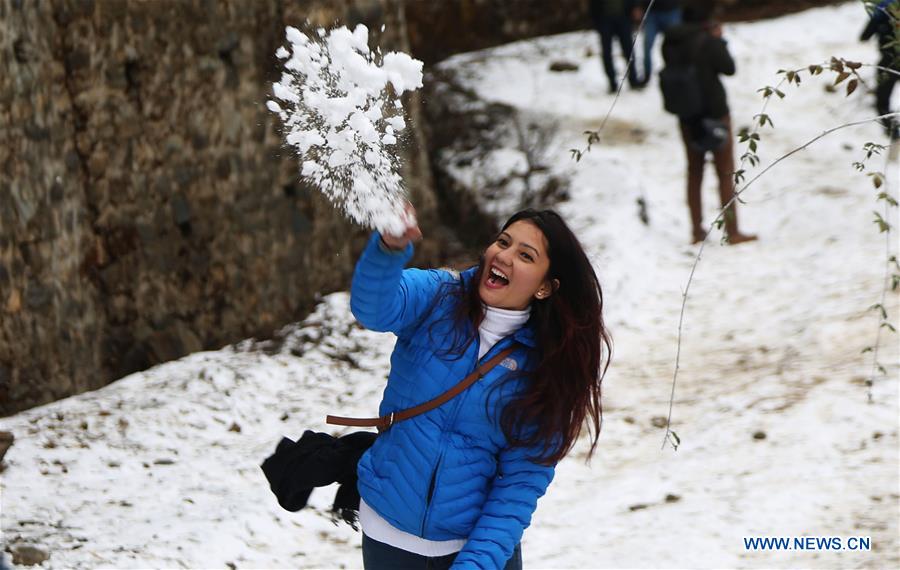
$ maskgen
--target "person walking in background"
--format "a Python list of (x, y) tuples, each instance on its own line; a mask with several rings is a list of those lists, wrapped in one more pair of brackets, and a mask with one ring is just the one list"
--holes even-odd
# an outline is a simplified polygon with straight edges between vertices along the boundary
[[(896, 45), (896, 30), (898, 13), (897, 0), (884, 0), (873, 9), (869, 20), (860, 37), (860, 41), (868, 41), (872, 36), (877, 34), (881, 57), (878, 65), (882, 68), (876, 71), (876, 108), (879, 115), (891, 113), (890, 106), (892, 91), (898, 79), (896, 72), (900, 71), (900, 46)], [(900, 127), (895, 117), (881, 120), (885, 130), (892, 140), (900, 140)]]
[(682, 14), (680, 0), (655, 0), (650, 8), (651, 0), (643, 0), (639, 15), (643, 18), (646, 12), (643, 30), (643, 68), (642, 83), (646, 84), (650, 80), (652, 72), (652, 56), (654, 44), (659, 33), (664, 32), (681, 22)]
[[(685, 7), (683, 23), (672, 27), (667, 33), (663, 45), (663, 55), (667, 69), (662, 72), (660, 80), (667, 109), (670, 110), (671, 87), (667, 93), (665, 72), (681, 69), (681, 88), (674, 90), (676, 95), (691, 93), (690, 100), (682, 102), (681, 108), (692, 107), (688, 112), (677, 111), (687, 159), (687, 197), (691, 219), (693, 243), (704, 241), (707, 232), (703, 229), (701, 192), (706, 153), (712, 151), (718, 182), (718, 189), (722, 207), (732, 200), (734, 193), (732, 178), (734, 172), (733, 141), (730, 113), (724, 88), (719, 78), (720, 74), (733, 75), (737, 69), (723, 37), (721, 25), (714, 18), (716, 6), (713, 1), (695, 1)], [(737, 206), (735, 201), (724, 213), (724, 224), (728, 243), (733, 244), (756, 240), (758, 236), (741, 233), (738, 228)]]
[[(635, 4), (635, 0), (590, 0), (590, 12), (595, 28), (601, 37), (601, 50), (604, 69), (609, 82), (609, 94), (618, 92), (619, 82), (613, 57), (613, 40), (617, 38), (627, 62), (632, 58), (633, 30), (632, 23), (635, 16), (639, 14), (639, 10)], [(635, 65), (632, 61), (628, 68), (628, 83), (633, 88), (640, 89), (644, 84), (638, 77)]]

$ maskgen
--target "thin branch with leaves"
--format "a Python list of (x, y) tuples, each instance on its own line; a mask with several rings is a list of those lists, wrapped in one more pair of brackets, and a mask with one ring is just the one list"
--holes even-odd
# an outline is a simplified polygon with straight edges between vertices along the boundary
[[(900, 115), (900, 113), (890, 113), (867, 119), (847, 123), (830, 128), (775, 160), (738, 190), (737, 185), (743, 180), (745, 160), (751, 162), (755, 167), (758, 163), (757, 146), (760, 140), (757, 130), (767, 123), (774, 128), (773, 123), (765, 111), (772, 96), (786, 97), (779, 87), (786, 81), (800, 85), (800, 72), (806, 70), (812, 75), (820, 75), (824, 70), (824, 66), (812, 65), (798, 70), (778, 71), (785, 76), (777, 86), (760, 88), (765, 100), (761, 112), (755, 116), (755, 126), (753, 132), (745, 132), (740, 135), (741, 142), (747, 142), (748, 150), (742, 157), (741, 167), (734, 174), (733, 196), (720, 210), (716, 218), (710, 225), (710, 230), (715, 226), (721, 228), (727, 211), (753, 183), (778, 164), (810, 146), (819, 140), (839, 130), (872, 122), (880, 122)], [(689, 275), (687, 284), (683, 293), (678, 329), (676, 359), (666, 423), (666, 431), (663, 439), (662, 448), (668, 443), (676, 450), (681, 440), (671, 428), (671, 419), (680, 361), (684, 316), (689, 290), (698, 266), (710, 232), (702, 241)], [(829, 64), (829, 69), (837, 74), (834, 85), (839, 84), (852, 75), (857, 75), (852, 81), (860, 81), (857, 70), (862, 66), (839, 58), (832, 58)], [(876, 212), (876, 219), (881, 231), (889, 232), (890, 226), (886, 220)], [(873, 173), (873, 184), (879, 189), (885, 177), (880, 173)], [(864, 148), (867, 152), (867, 159), (876, 152), (879, 145), (868, 143)], [(879, 335), (882, 328), (894, 328), (887, 320), (886, 312), (883, 312), (883, 324), (879, 325)], [(878, 199), (884, 199), (887, 207), (892, 199), (888, 193), (882, 191)], [(856, 88), (856, 83), (847, 83), (847, 95), (851, 95)], [(900, 274), (896, 280), (900, 287)], [(876, 349), (880, 339), (880, 335), (876, 341)], [(888, 240), (888, 252), (891, 245)]]

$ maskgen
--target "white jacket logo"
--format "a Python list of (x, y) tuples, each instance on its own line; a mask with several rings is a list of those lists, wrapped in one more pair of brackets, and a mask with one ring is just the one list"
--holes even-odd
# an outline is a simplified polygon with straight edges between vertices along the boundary
[(500, 364), (502, 366), (508, 369), (513, 371), (517, 370), (517, 364), (516, 360), (510, 357), (506, 357)]

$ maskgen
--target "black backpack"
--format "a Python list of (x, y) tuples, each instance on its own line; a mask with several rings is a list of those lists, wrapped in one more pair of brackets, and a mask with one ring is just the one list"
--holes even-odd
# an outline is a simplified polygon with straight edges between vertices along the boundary
[(663, 46), (663, 54), (666, 65), (659, 73), (660, 83), (665, 110), (683, 119), (698, 117), (703, 111), (703, 93), (698, 74), (697, 67), (694, 63), (695, 58), (703, 38), (702, 32), (697, 32), (690, 37), (683, 39), (674, 46), (667, 36)]

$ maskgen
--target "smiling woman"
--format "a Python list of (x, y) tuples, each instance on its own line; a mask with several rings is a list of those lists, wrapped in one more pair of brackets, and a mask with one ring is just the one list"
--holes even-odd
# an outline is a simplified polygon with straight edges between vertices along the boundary
[[(602, 293), (596, 274), (576, 237), (555, 212), (526, 210), (513, 215), (485, 251), (479, 264), (458, 275), (439, 270), (402, 269), (412, 254), (412, 242), (422, 237), (410, 207), (407, 228), (402, 235), (373, 235), (356, 268), (351, 291), (352, 314), (367, 328), (397, 334), (390, 375), (378, 413), (383, 417), (436, 398), (481, 366), (481, 378), (441, 406), (396, 424), (381, 434), (359, 462), (360, 522), (363, 532), (363, 559), (365, 568), (522, 568), (520, 539), (553, 476), (555, 464), (570, 451), (588, 417), (592, 435), (591, 454), (596, 446), (601, 420), (600, 385), (609, 362), (611, 342), (602, 320)], [(507, 349), (512, 350), (499, 366), (486, 370), (481, 365)]]
[(553, 283), (546, 277), (550, 263), (547, 253), (547, 242), (541, 230), (534, 224), (523, 220), (519, 220), (508, 226), (485, 252), (484, 266), (489, 268), (479, 285), (479, 294), (486, 305), (498, 308), (523, 310), (528, 307), (533, 298), (544, 299), (558, 286), (558, 280)]

